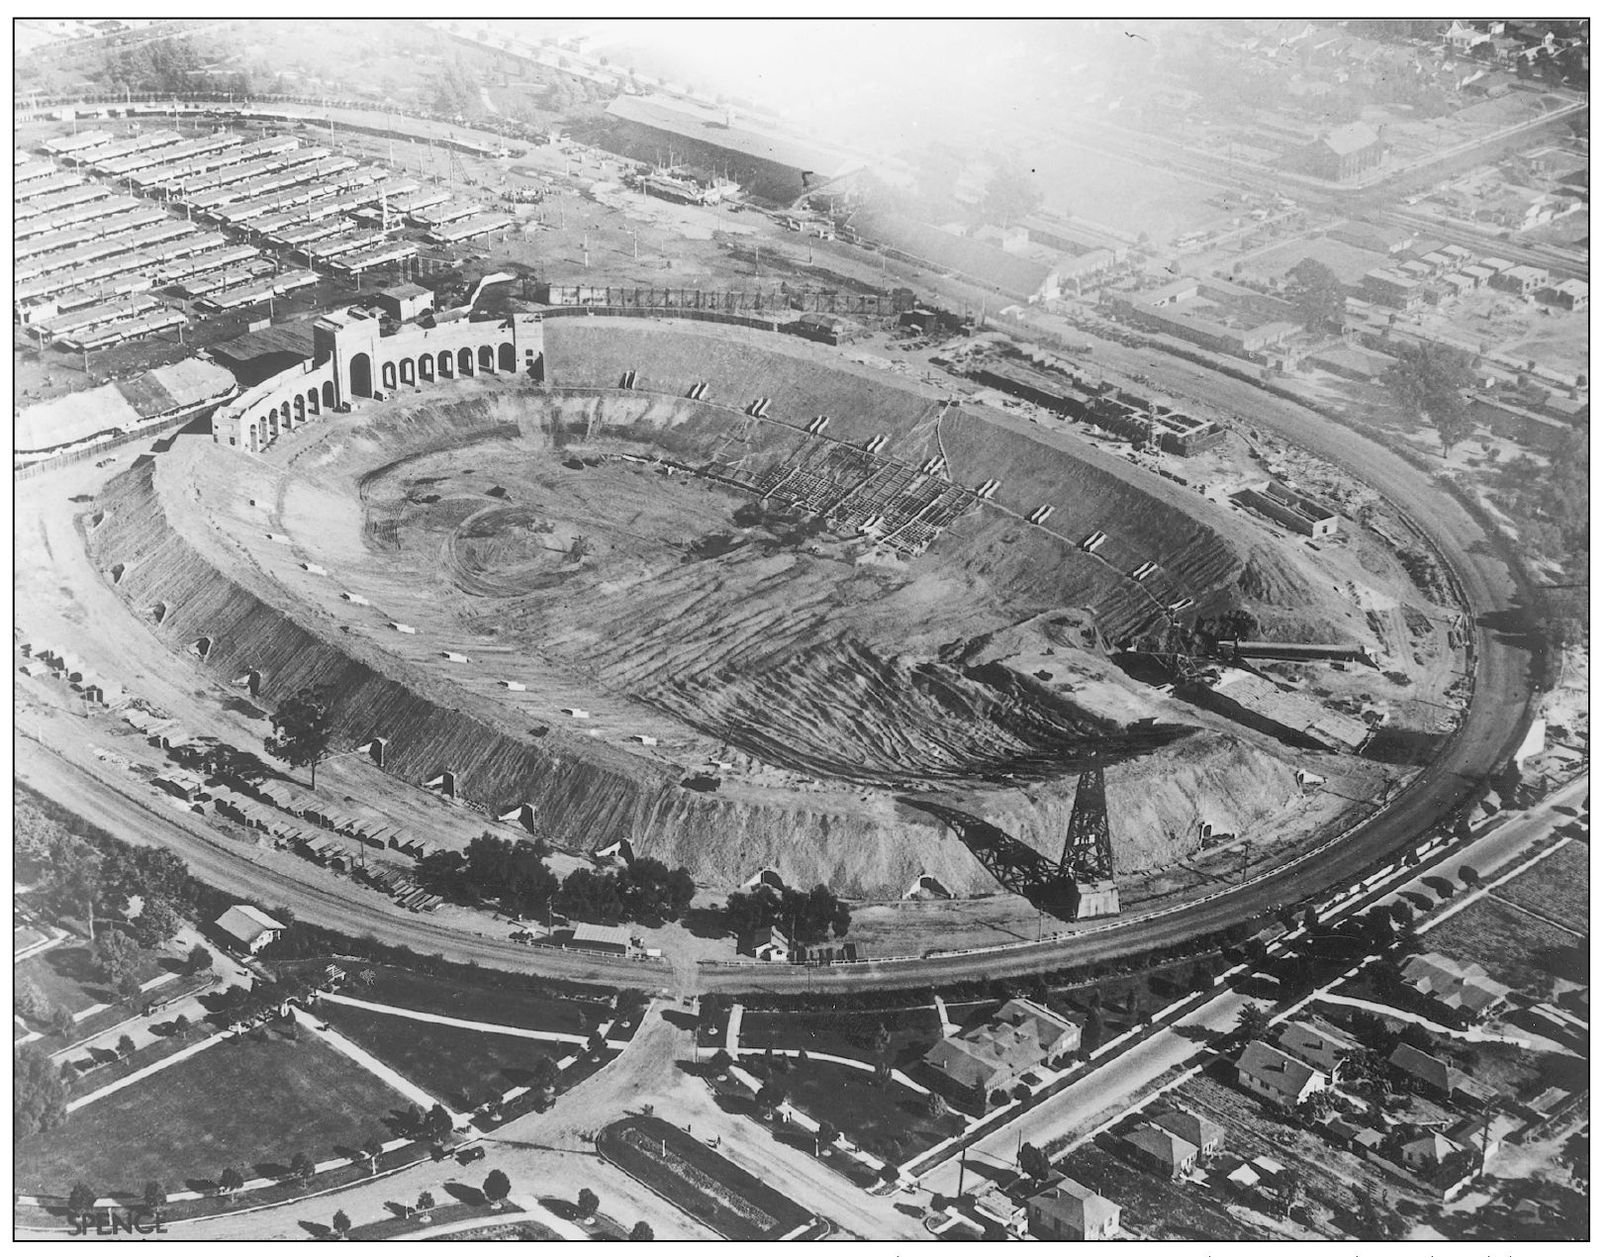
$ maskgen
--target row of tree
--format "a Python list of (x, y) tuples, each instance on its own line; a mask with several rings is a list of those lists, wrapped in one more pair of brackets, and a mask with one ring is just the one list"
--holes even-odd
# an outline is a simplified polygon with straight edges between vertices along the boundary
[(749, 891), (735, 891), (729, 895), (725, 910), (725, 923), (728, 929), (740, 935), (751, 931), (777, 928), (794, 943), (810, 944), (824, 941), (831, 935), (840, 939), (847, 934), (850, 922), (850, 907), (820, 883), (807, 892), (789, 886), (780, 889), (764, 883)]

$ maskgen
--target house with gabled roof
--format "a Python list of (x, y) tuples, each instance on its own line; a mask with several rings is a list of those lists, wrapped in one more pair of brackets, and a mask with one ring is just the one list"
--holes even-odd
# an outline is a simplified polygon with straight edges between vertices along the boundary
[(1281, 1049), (1324, 1074), (1328, 1085), (1336, 1084), (1338, 1068), (1344, 1058), (1356, 1045), (1307, 1022), (1288, 1022), (1283, 1026), (1277, 1042)]
[(1187, 1140), (1171, 1132), (1146, 1124), (1126, 1134), (1121, 1141), (1125, 1151), (1133, 1161), (1171, 1180), (1187, 1177), (1195, 1169), (1198, 1155), (1198, 1148)]
[(1226, 1132), (1222, 1126), (1188, 1110), (1179, 1108), (1171, 1108), (1151, 1119), (1153, 1124), (1163, 1130), (1186, 1140), (1196, 1147), (1202, 1157), (1210, 1157), (1218, 1154), (1222, 1149)]
[(1326, 1074), (1281, 1050), (1256, 1039), (1245, 1047), (1236, 1064), (1238, 1079), (1241, 1085), (1283, 1107), (1295, 1107), (1310, 1096), (1327, 1088)]
[(1121, 1207), (1089, 1188), (1068, 1178), (1060, 1178), (1025, 1201), (1030, 1233), (1041, 1240), (1101, 1240), (1113, 1238), (1118, 1229)]

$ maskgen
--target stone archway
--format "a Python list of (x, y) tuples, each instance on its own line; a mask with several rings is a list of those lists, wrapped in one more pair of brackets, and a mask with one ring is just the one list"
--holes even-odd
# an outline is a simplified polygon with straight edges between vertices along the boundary
[(493, 347), (488, 345), (482, 345), (477, 352), (478, 365), (480, 372), (489, 373), (495, 370), (495, 351)]
[(349, 365), (349, 395), (353, 397), (370, 397), (373, 391), (372, 363), (368, 353), (359, 353), (352, 356)]
[(418, 376), (421, 382), (434, 382), (436, 377), (435, 360), (431, 353), (421, 354), (418, 363)]
[(327, 408), (333, 408), (335, 405), (335, 388), (333, 382), (327, 382), (322, 385), (323, 405)]
[(300, 391), (292, 400), (292, 413), (294, 421), (299, 424), (306, 422), (307, 418), (306, 402)]
[(381, 377), (382, 387), (389, 390), (395, 390), (397, 386), (397, 368), (395, 363), (389, 361), (381, 364)]
[(316, 386), (309, 389), (306, 396), (307, 406), (307, 413), (311, 415), (318, 415), (321, 411), (318, 387)]
[(498, 346), (498, 370), (513, 373), (516, 369), (517, 363), (515, 346), (511, 341)]
[(455, 375), (453, 353), (449, 350), (442, 350), (438, 357), (438, 377), (445, 379), (451, 378)]
[(470, 346), (459, 349), (458, 358), (459, 375), (469, 377), (475, 375), (475, 363), (474, 354)]
[(402, 358), (398, 364), (398, 380), (402, 386), (412, 386), (417, 383), (414, 360), (410, 358)]

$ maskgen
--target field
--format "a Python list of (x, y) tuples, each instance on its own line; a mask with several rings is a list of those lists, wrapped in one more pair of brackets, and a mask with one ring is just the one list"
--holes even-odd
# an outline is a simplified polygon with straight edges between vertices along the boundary
[(16, 1144), (16, 1190), (62, 1195), (80, 1179), (101, 1192), (137, 1193), (152, 1178), (175, 1190), (208, 1188), (227, 1165), (242, 1166), (244, 1177), (282, 1171), (299, 1150), (318, 1161), (357, 1147), (370, 1136), (390, 1137), (386, 1118), (406, 1105), (398, 1095), (344, 1057), (306, 1037), (293, 1043), (272, 1032), (264, 1042), (243, 1038), (221, 1044), (78, 1111), (61, 1127)]
[[(789, 1068), (774, 1075), (792, 1104), (817, 1121), (831, 1123), (862, 1149), (882, 1159), (899, 1163), (942, 1141), (946, 1134), (943, 1118), (929, 1116), (926, 1097), (894, 1081), (882, 1088), (877, 1086), (873, 1074), (828, 1062), (812, 1061), (800, 1062), (790, 1059)], [(755, 1058), (745, 1058), (744, 1065), (753, 1072), (760, 1068)]]
[(557, 1061), (574, 1050), (566, 1045), (416, 1021), (328, 1002), (320, 1006), (318, 1014), (332, 1026), (434, 1096), (461, 1110), (483, 1102), (493, 1090), (500, 1094), (513, 1087), (529, 1085), (531, 1065), (540, 1057)]
[[(872, 1045), (872, 1038), (881, 1023), (891, 1034), (885, 1056), (894, 1065), (905, 1066), (920, 1058), (939, 1038), (938, 1012), (931, 1006), (924, 1008), (908, 1008), (870, 1013), (828, 1012), (787, 1013), (745, 1011), (739, 1041), (745, 1047), (768, 1047), (790, 1053), (802, 1049), (874, 1063), (880, 1058)], [(956, 1006), (951, 1015), (956, 1018), (973, 1006)]]
[(368, 971), (375, 973), (373, 984), (352, 980), (343, 992), (356, 999), (451, 1017), (536, 1030), (585, 1035), (609, 1015), (601, 1005), (543, 995), (521, 989), (513, 979), (505, 986), (475, 986), (456, 980), (378, 966)]
[(1573, 933), (1550, 925), (1527, 912), (1498, 901), (1491, 894), (1431, 929), (1423, 936), (1426, 947), (1465, 962), (1474, 962), (1486, 967), (1490, 977), (1513, 988), (1537, 995), (1550, 993), (1553, 974), (1571, 975), (1579, 941)]
[(755, 1241), (779, 1238), (812, 1220), (808, 1211), (674, 1126), (655, 1118), (635, 1116), (614, 1123), (598, 1133), (598, 1148), (608, 1160), (729, 1240)]
[(1589, 929), (1589, 857), (1587, 844), (1573, 842), (1494, 890), (1495, 896), (1551, 920), (1574, 933), (1583, 934)]

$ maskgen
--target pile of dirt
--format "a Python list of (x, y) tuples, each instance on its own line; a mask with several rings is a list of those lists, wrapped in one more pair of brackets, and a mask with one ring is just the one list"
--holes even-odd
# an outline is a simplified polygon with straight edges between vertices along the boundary
[(1254, 604), (1281, 607), (1301, 606), (1308, 596), (1310, 583), (1283, 551), (1267, 544), (1258, 544), (1252, 548), (1237, 580), (1237, 587), (1243, 596)]

